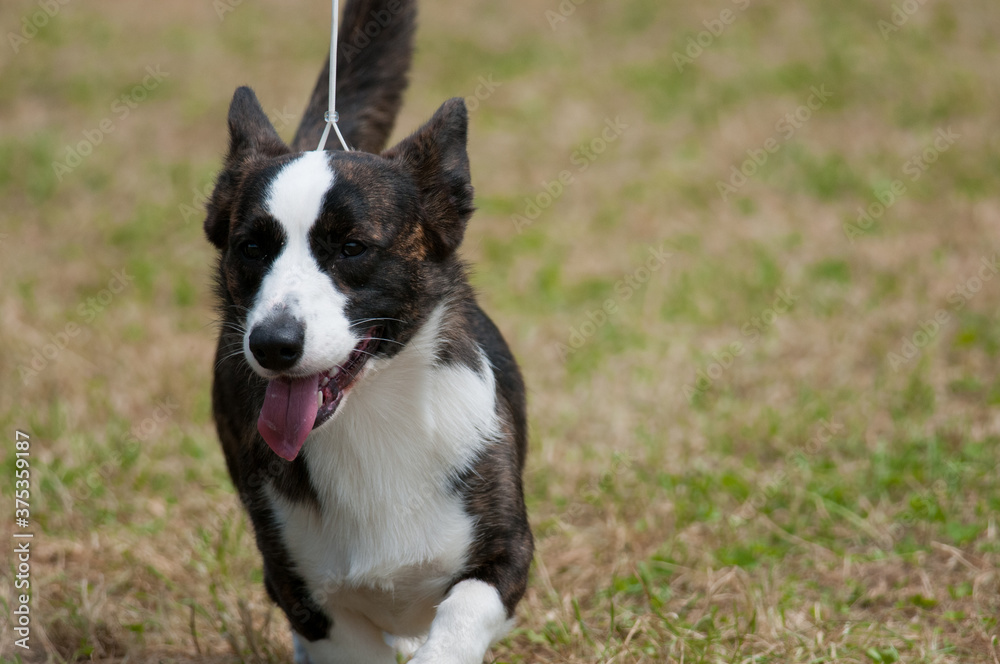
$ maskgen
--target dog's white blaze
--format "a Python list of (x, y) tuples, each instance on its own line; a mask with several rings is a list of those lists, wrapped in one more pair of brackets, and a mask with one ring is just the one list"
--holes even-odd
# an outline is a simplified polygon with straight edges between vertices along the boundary
[(324, 371), (346, 360), (359, 340), (353, 335), (344, 311), (347, 300), (335, 287), (328, 275), (321, 269), (310, 249), (308, 235), (319, 215), (324, 197), (334, 184), (335, 175), (324, 152), (306, 152), (284, 166), (270, 184), (266, 204), (268, 211), (282, 226), (286, 235), (286, 243), (264, 278), (248, 317), (244, 339), (244, 355), (252, 367), (266, 377), (272, 374), (258, 364), (249, 349), (249, 333), (270, 315), (284, 308), (304, 324), (306, 331), (303, 356), (294, 368), (295, 375), (310, 375)]
[(448, 583), (463, 568), (473, 537), (474, 520), (452, 488), (455, 477), (469, 468), (484, 447), (499, 437), (494, 375), (484, 354), (479, 372), (462, 365), (440, 365), (435, 362), (444, 310), (442, 304), (401, 352), (392, 358), (371, 360), (341, 405), (336, 416), (311, 434), (302, 451), (318, 496), (320, 509), (301, 503), (293, 503), (270, 492), (291, 558), (322, 606), (334, 614), (333, 643), (337, 643), (337, 612), (348, 611), (362, 616), (383, 631), (399, 638), (425, 635)]

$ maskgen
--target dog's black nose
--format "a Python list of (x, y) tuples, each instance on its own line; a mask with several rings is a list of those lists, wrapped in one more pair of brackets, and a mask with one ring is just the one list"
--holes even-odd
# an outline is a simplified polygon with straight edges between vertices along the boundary
[(283, 371), (292, 367), (302, 357), (305, 338), (305, 327), (290, 315), (279, 315), (265, 320), (254, 327), (249, 338), (249, 347), (254, 357), (261, 366), (271, 371)]

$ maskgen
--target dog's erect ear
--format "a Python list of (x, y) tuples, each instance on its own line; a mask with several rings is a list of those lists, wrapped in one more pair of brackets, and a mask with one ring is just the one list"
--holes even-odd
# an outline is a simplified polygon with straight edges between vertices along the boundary
[(235, 91), (228, 113), (228, 123), (230, 135), (230, 145), (225, 168), (230, 168), (247, 159), (276, 157), (291, 151), (281, 139), (260, 104), (253, 90), (243, 85)]
[(453, 98), (443, 104), (430, 120), (413, 134), (385, 152), (383, 156), (399, 163), (414, 176), (420, 190), (421, 203), (424, 213), (425, 232), (430, 244), (431, 256), (440, 260), (454, 252), (461, 243), (467, 222), (474, 210), (473, 196), (467, 151), (467, 134), (468, 116), (463, 98)]
[(224, 247), (228, 239), (230, 207), (239, 179), (239, 170), (242, 165), (254, 159), (276, 157), (291, 151), (280, 138), (252, 90), (244, 86), (236, 89), (230, 105), (228, 116), (230, 140), (229, 150), (222, 170), (218, 177), (214, 191), (207, 205), (207, 215), (204, 226), (206, 234), (211, 242), (219, 248)]

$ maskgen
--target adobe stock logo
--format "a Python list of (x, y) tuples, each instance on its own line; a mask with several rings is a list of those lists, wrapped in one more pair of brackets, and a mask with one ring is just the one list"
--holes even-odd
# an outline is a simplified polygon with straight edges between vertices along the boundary
[[(82, 139), (75, 144), (65, 145), (65, 157), (63, 161), (53, 161), (51, 165), (55, 174), (61, 183), (65, 176), (83, 163), (103, 141), (105, 137), (116, 130), (116, 120), (111, 117), (105, 117), (92, 129), (82, 130)], [(165, 79), (169, 77), (170, 73), (162, 70), (160, 65), (148, 65), (145, 70), (147, 73), (139, 83), (133, 86), (129, 92), (115, 99), (110, 106), (111, 113), (117, 118), (117, 122), (124, 121), (139, 104), (148, 98), (149, 93), (159, 87)]]
[[(706, 29), (699, 32), (694, 37), (689, 37), (683, 53), (674, 50), (672, 56), (678, 71), (682, 73), (687, 65), (691, 64), (713, 45), (716, 39), (720, 37), (730, 25), (734, 23), (739, 14), (728, 8), (721, 11), (717, 18), (706, 20), (702, 23)], [(743, 12), (750, 6), (750, 0), (732, 0), (738, 11)]]
[(121, 293), (132, 284), (134, 277), (124, 269), (112, 271), (112, 277), (108, 281), (106, 287), (77, 306), (76, 312), (82, 324), (72, 320), (66, 323), (62, 329), (48, 336), (48, 340), (32, 349), (31, 356), (19, 364), (18, 369), (21, 380), (26, 384), (44, 370), (66, 350), (81, 333), (86, 325), (90, 325), (113, 301)]
[(480, 107), (480, 103), (490, 98), (493, 94), (502, 84), (493, 80), (493, 73), (484, 76), (479, 76), (477, 81), (479, 84), (475, 89), (473, 94), (464, 98), (468, 112), (473, 113)]
[(881, 19), (876, 23), (883, 40), (887, 41), (890, 35), (900, 30), (910, 19), (928, 0), (906, 0), (900, 4), (893, 3), (892, 8), (893, 10), (890, 17), (891, 22)]
[(732, 165), (728, 181), (717, 180), (716, 187), (723, 201), (727, 201), (729, 196), (736, 193), (767, 163), (771, 156), (780, 151), (784, 144), (791, 140), (800, 129), (806, 125), (813, 116), (813, 113), (822, 109), (832, 95), (825, 84), (810, 87), (810, 94), (804, 102), (793, 111), (785, 114), (775, 125), (775, 134), (765, 140), (760, 147), (746, 150), (747, 159), (738, 165)]
[(548, 22), (551, 29), (555, 31), (560, 23), (565, 22), (576, 10), (578, 6), (583, 4), (587, 0), (561, 0), (556, 10), (546, 10), (544, 15)]
[(398, 0), (391, 0), (386, 5), (386, 9), (370, 11), (371, 19), (357, 32), (352, 33), (350, 41), (346, 42), (341, 50), (343, 59), (349, 63), (366, 48), (371, 44), (372, 40), (379, 36), (382, 31), (390, 25), (395, 17), (403, 8), (403, 4)]
[[(182, 203), (177, 207), (186, 225), (193, 219), (202, 220), (206, 213), (206, 206), (215, 188), (215, 182), (214, 178), (204, 183), (199, 189), (197, 185), (191, 188), (192, 196), (190, 204)], [(294, 122), (296, 118), (295, 113), (289, 112), (287, 106), (283, 106), (281, 109), (273, 108), (268, 115), (269, 120), (276, 131), (280, 132)]]
[[(787, 488), (794, 477), (784, 470), (779, 470), (757, 489), (733, 515), (729, 521), (736, 527), (756, 518), (767, 502)], [(846, 430), (843, 424), (835, 419), (831, 421), (820, 419), (814, 434), (803, 447), (793, 447), (785, 456), (783, 465), (787, 468), (797, 470), (796, 475), (802, 475), (801, 466), (797, 462), (799, 456), (815, 457), (834, 440), (843, 435)]]
[(951, 309), (938, 308), (932, 316), (920, 322), (917, 330), (903, 337), (898, 350), (887, 353), (887, 359), (891, 369), (895, 372), (921, 354), (941, 333), (952, 320), (952, 313), (961, 311), (984, 287), (990, 281), (1000, 273), (1000, 255), (995, 254), (991, 257), (982, 256), (975, 274), (961, 281), (948, 293), (947, 300)]
[(614, 316), (620, 311), (620, 304), (628, 301), (649, 282), (653, 274), (662, 268), (673, 254), (665, 249), (665, 244), (657, 248), (649, 247), (648, 252), (649, 256), (641, 266), (626, 274), (614, 284), (614, 288), (617, 298), (607, 298), (598, 309), (586, 311), (587, 320), (570, 328), (567, 343), (556, 343), (553, 349), (560, 361), (564, 361), (581, 348)]
[(7, 33), (8, 42), (14, 53), (18, 54), (22, 46), (31, 40), (61, 12), (63, 6), (71, 0), (38, 0), (37, 5), (40, 8), (29, 15), (24, 15), (21, 20), (21, 29), (18, 33), (12, 32)]
[(179, 404), (169, 396), (155, 402), (152, 412), (129, 430), (122, 442), (122, 449), (112, 450), (112, 456), (97, 466), (91, 466), (78, 484), (70, 491), (75, 501), (85, 501), (101, 488), (107, 486), (121, 469), (122, 465), (126, 458), (139, 454), (143, 449), (142, 445), (153, 438), (174, 415), (180, 408)]
[(757, 316), (753, 316), (740, 327), (741, 337), (747, 341), (735, 341), (727, 345), (720, 351), (712, 352), (712, 362), (697, 371), (695, 381), (684, 385), (683, 392), (690, 402), (694, 401), (695, 397), (704, 394), (734, 366), (736, 359), (743, 355), (747, 348), (757, 342), (765, 331), (774, 325), (780, 316), (789, 312), (799, 299), (787, 287), (776, 291), (771, 307), (766, 308)]
[[(524, 198), (524, 206), (520, 214), (511, 214), (511, 220), (517, 232), (521, 233), (541, 216), (543, 212), (553, 205), (576, 180), (573, 170), (565, 169), (558, 173), (556, 178), (550, 181), (542, 181), (543, 189), (534, 196)], [(580, 144), (570, 156), (570, 162), (576, 167), (576, 173), (584, 173), (611, 145), (617, 141), (630, 125), (622, 121), (618, 115), (613, 120), (609, 117), (605, 121), (605, 125), (598, 135), (587, 142)]]
[[(872, 230), (878, 220), (909, 191), (903, 179), (897, 178), (884, 188), (874, 192), (874, 200), (866, 206), (859, 206), (856, 211), (856, 223), (845, 222), (842, 227), (846, 237), (853, 244), (856, 238)], [(941, 155), (951, 149), (961, 135), (949, 128), (939, 128), (932, 142), (920, 152), (912, 156), (903, 163), (902, 168), (903, 174), (909, 176), (909, 182), (916, 182), (937, 162)]]

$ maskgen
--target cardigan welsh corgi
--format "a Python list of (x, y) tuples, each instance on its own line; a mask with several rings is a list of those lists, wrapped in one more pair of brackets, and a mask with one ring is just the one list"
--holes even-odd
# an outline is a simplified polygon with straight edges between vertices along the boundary
[(250, 88), (237, 88), (228, 113), (229, 149), (208, 206), (204, 232), (219, 251), (217, 292), (222, 320), (212, 388), (214, 417), (231, 477), (253, 523), (267, 591), (291, 622), (297, 663), (392, 664), (401, 652), (417, 664), (479, 664), (491, 644), (505, 634), (526, 587), (533, 546), (521, 485), (527, 440), (524, 387), (519, 369), (500, 332), (478, 305), (457, 252), (474, 207), (467, 151), (467, 112), (462, 99), (447, 100), (425, 125), (390, 149), (384, 149), (400, 105), (411, 58), (415, 15), (414, 0), (349, 0), (339, 35), (337, 90), (342, 132), (352, 150), (316, 151), (327, 105), (329, 60), (291, 145), (283, 143)]

